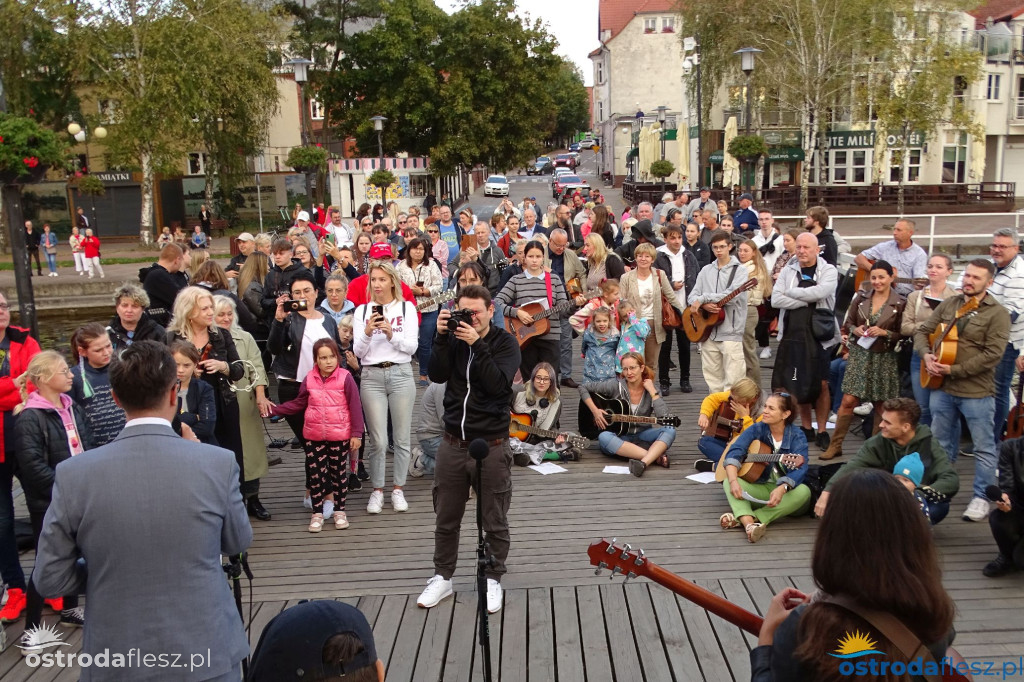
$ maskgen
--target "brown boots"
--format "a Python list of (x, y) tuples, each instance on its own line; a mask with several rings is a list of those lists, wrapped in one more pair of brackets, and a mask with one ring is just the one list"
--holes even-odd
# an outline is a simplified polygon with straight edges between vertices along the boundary
[(829, 460), (842, 455), (842, 444), (848, 432), (853, 415), (841, 415), (837, 417), (836, 424), (828, 449), (818, 457), (822, 460)]

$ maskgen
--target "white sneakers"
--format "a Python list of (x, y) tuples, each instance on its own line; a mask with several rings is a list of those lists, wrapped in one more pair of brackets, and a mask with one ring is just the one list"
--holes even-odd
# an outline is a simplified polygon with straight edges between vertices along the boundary
[(453, 595), (452, 582), (443, 578), (441, 575), (435, 574), (428, 582), (426, 587), (417, 600), (418, 607), (427, 608), (431, 608), (437, 605), (442, 600)]
[(496, 580), (487, 578), (487, 611), (492, 614), (497, 612), (502, 608), (503, 602), (503, 589), (500, 583)]
[(404, 512), (408, 510), (409, 506), (405, 498), (402, 490), (395, 488), (391, 494), (391, 503), (395, 512)]
[(988, 501), (979, 497), (974, 497), (968, 505), (962, 516), (963, 521), (982, 522), (988, 517), (990, 510), (990, 505)]
[(869, 415), (873, 412), (874, 408), (873, 404), (869, 402), (864, 402), (853, 409), (854, 414), (861, 416), (865, 416)]
[(374, 490), (370, 495), (367, 506), (367, 513), (372, 514), (377, 514), (381, 513), (383, 505), (383, 491), (379, 490)]
[(412, 462), (408, 472), (409, 475), (416, 478), (420, 478), (425, 474), (425, 470), (422, 465), (422, 450), (418, 445), (412, 449)]
[(759, 355), (760, 359), (767, 359), (771, 357), (771, 350), (770, 346), (765, 346), (761, 351)]
[[(436, 574), (429, 580), (427, 585), (417, 600), (418, 607), (431, 608), (453, 594), (452, 582)], [(503, 589), (499, 581), (488, 578), (487, 583), (487, 611), (492, 614), (500, 611), (503, 605)]]

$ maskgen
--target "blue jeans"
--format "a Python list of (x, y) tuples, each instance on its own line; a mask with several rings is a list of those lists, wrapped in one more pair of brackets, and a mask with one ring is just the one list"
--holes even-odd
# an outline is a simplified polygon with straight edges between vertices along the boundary
[(436, 331), (437, 318), (439, 314), (439, 309), (431, 312), (422, 312), (420, 321), (417, 358), (419, 363), (419, 370), (421, 375), (426, 376), (426, 372), (429, 362), (434, 335)]
[(832, 397), (831, 412), (837, 412), (843, 397), (842, 386), (848, 361), (841, 358), (835, 358), (830, 362), (828, 383), (831, 397)]
[(364, 415), (367, 438), (366, 461), (371, 483), (375, 489), (384, 489), (386, 464), (386, 450), (388, 442), (388, 421), (389, 415), (393, 426), (394, 467), (393, 478), (394, 486), (404, 486), (411, 458), (411, 421), (415, 403), (416, 391), (410, 362), (398, 364), (388, 368), (363, 366), (360, 394)]
[[(915, 353), (912, 354), (910, 366), (910, 381), (915, 399), (918, 403), (921, 409), (921, 415), (919, 423), (930, 426), (932, 423), (932, 414), (930, 408), (930, 398), (933, 390), (922, 387), (920, 380), (920, 369), (922, 365), (922, 359)], [(956, 427), (957, 435), (956, 442), (959, 443), (959, 426)], [(956, 453), (948, 453), (955, 458)]]
[(992, 431), (987, 430), (993, 423), (995, 404), (994, 397), (976, 398), (964, 398), (951, 396), (940, 389), (931, 393), (930, 406), (933, 422), (931, 427), (934, 435), (949, 456), (951, 462), (955, 462), (958, 453), (959, 421), (961, 414), (965, 418), (973, 440), (975, 459), (975, 473), (973, 487), (973, 496), (986, 500), (985, 490), (987, 486), (995, 484), (997, 463), (996, 446)]
[[(12, 488), (13, 476), (10, 460), (13, 456), (13, 451), (9, 446), (6, 450), (6, 461), (0, 463), (0, 576), (8, 588), (26, 589), (25, 575), (21, 566), (17, 546), (14, 523), (15, 519)], [(5, 441), (13, 443), (13, 432), (10, 437), (5, 435)]]
[(503, 312), (504, 308), (501, 303), (492, 299), (494, 307), (494, 314), (492, 318), (492, 324), (499, 329), (505, 329), (505, 318)]
[(720, 439), (706, 435), (699, 438), (697, 446), (700, 453), (706, 458), (713, 461), (716, 467), (724, 452), (727, 444)]
[(638, 433), (619, 436), (607, 431), (602, 431), (598, 437), (598, 444), (603, 454), (615, 456), (625, 443), (633, 443), (648, 449), (655, 441), (661, 441), (668, 447), (672, 446), (676, 433), (674, 427), (661, 426), (648, 428)]
[(1010, 386), (1015, 372), (1015, 361), (1018, 355), (1018, 350), (1008, 343), (1003, 356), (995, 370), (995, 388), (994, 431), (996, 444), (1001, 442), (1009, 411)]
[(425, 474), (432, 475), (435, 469), (436, 455), (441, 442), (441, 436), (436, 436), (431, 438), (424, 438), (419, 441), (422, 453), (421, 463)]
[(53, 273), (57, 272), (57, 254), (51, 254), (47, 253), (46, 255), (48, 266), (49, 272)]

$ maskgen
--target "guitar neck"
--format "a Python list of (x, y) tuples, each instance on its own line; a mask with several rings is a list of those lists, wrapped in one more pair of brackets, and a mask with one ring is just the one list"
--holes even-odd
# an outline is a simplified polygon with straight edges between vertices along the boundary
[(757, 285), (757, 279), (750, 279), (741, 286), (714, 304), (719, 307), (723, 307), (740, 294)]
[(556, 438), (560, 433), (556, 431), (548, 430), (521, 423), (513, 420), (511, 424), (513, 429), (536, 435), (549, 438)]
[(745, 461), (749, 463), (775, 463), (780, 461), (784, 455), (790, 453), (782, 453), (778, 454), (766, 454), (762, 455), (756, 454), (749, 454), (745, 457)]
[(573, 306), (572, 302), (567, 301), (533, 315), (534, 320), (544, 319), (552, 315), (564, 312), (568, 310)]
[(654, 581), (726, 620), (740, 628), (756, 636), (760, 633), (763, 619), (755, 614), (735, 605), (710, 591), (694, 583), (664, 569), (650, 561), (646, 561), (642, 573)]
[(613, 422), (630, 423), (653, 424), (657, 423), (657, 417), (648, 417), (629, 415), (613, 414), (609, 416), (607, 414), (605, 419)]

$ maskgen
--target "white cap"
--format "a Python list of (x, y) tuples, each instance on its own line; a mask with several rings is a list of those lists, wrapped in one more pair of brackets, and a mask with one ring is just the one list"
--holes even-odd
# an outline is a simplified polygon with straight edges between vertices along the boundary
[(297, 221), (304, 221), (309, 222), (310, 218), (309, 213), (305, 211), (300, 211), (297, 216)]

